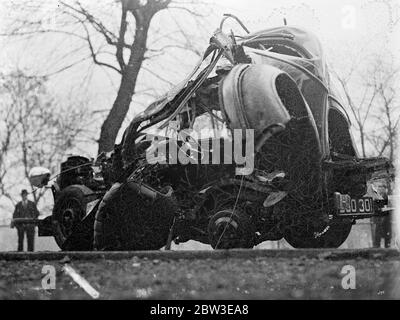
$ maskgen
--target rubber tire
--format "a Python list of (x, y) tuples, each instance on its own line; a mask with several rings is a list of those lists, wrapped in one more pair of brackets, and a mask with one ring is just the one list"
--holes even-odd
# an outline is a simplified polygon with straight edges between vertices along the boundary
[(160, 197), (153, 200), (137, 193), (124, 184), (122, 185), (114, 185), (103, 199), (96, 214), (94, 229), (94, 246), (95, 250), (125, 251), (126, 250), (156, 250), (161, 248), (166, 244), (171, 226), (177, 209), (174, 201), (170, 198), (164, 197)]
[(295, 234), (291, 232), (285, 232), (284, 238), (292, 247), (297, 248), (337, 248), (341, 246), (346, 240), (351, 231), (352, 225), (352, 219), (347, 219), (345, 220), (333, 220), (328, 230), (317, 238), (315, 238), (313, 232), (309, 232), (305, 226), (302, 234)]
[[(62, 219), (61, 214), (63, 207), (67, 201), (75, 200), (77, 205), (77, 216), (80, 217), (79, 222), (85, 216), (86, 212), (86, 207), (88, 200), (84, 191), (84, 186), (71, 185), (62, 190), (58, 196), (54, 206), (52, 215), (53, 223), (53, 234), (56, 242), (59, 247), (63, 249), (64, 244), (68, 235), (67, 235), (60, 229), (59, 224), (55, 223), (56, 222), (60, 223)], [(89, 193), (92, 190), (88, 189)], [(78, 224), (74, 224), (74, 227)]]

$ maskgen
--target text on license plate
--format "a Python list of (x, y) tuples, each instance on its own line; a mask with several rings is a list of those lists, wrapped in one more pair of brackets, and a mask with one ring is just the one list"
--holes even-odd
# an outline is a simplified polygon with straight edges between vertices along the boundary
[(373, 199), (370, 197), (356, 198), (352, 198), (348, 195), (343, 195), (339, 193), (335, 193), (335, 201), (336, 207), (341, 214), (350, 214), (369, 213), (373, 213)]

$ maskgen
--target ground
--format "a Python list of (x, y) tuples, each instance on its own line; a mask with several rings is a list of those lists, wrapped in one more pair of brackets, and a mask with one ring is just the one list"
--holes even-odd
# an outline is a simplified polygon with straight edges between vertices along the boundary
[[(20, 255), (16, 253), (0, 253), (0, 299), (92, 299), (89, 295), (61, 270), (65, 263), (71, 266), (91, 284), (100, 294), (100, 299), (337, 299), (389, 299), (400, 298), (400, 255), (396, 250), (374, 249), (365, 250), (252, 250), (165, 252), (115, 253), (35, 253), (31, 255)], [(44, 290), (41, 285), (43, 276), (42, 269), (44, 265), (53, 265), (57, 271), (56, 280), (56, 290)], [(342, 282), (346, 274), (342, 273), (343, 267), (349, 265), (355, 268), (355, 289), (343, 289)]]
[[(342, 249), (365, 248), (371, 247), (372, 243), (371, 236), (371, 226), (367, 218), (367, 221), (361, 220), (357, 221), (356, 225), (354, 225), (348, 238), (340, 248)], [(16, 229), (12, 229), (7, 226), (0, 226), (0, 251), (13, 251), (17, 249), (17, 233)], [(60, 250), (53, 237), (40, 237), (36, 236), (35, 245), (35, 251), (58, 251)], [(211, 246), (194, 241), (187, 241), (189, 242), (182, 243), (178, 245), (172, 244), (172, 248), (175, 250), (212, 250)], [(264, 249), (291, 248), (291, 246), (283, 239), (279, 241), (267, 241), (255, 246), (259, 249)], [(26, 245), (26, 238), (25, 240), (25, 247)]]

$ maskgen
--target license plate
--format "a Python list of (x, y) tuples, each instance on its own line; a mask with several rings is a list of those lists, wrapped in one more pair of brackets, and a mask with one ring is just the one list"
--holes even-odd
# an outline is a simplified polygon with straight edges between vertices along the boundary
[(373, 201), (372, 197), (353, 198), (348, 195), (343, 195), (339, 193), (335, 193), (335, 204), (339, 214), (369, 214), (374, 212)]

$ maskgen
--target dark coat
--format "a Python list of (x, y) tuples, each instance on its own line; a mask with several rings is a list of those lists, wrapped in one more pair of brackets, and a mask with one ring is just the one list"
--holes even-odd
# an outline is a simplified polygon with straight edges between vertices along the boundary
[[(24, 207), (22, 201), (17, 203), (13, 215), (13, 219), (20, 218), (38, 218), (39, 214), (39, 212), (34, 202), (28, 200), (27, 203), (26, 207)], [(15, 223), (15, 224), (18, 228), (19, 223)]]

